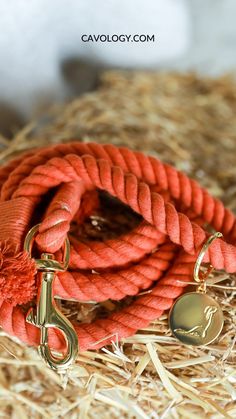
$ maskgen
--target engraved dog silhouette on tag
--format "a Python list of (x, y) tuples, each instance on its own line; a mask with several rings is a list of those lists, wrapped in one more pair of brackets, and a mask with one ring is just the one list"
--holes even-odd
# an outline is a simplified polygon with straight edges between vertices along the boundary
[(194, 326), (194, 327), (188, 330), (180, 329), (182, 328), (176, 329), (174, 329), (174, 332), (180, 334), (186, 335), (190, 335), (194, 337), (203, 338), (205, 338), (208, 330), (212, 322), (212, 319), (214, 315), (217, 311), (217, 307), (211, 306), (207, 306), (204, 310), (205, 318), (206, 322), (205, 325), (202, 324)]

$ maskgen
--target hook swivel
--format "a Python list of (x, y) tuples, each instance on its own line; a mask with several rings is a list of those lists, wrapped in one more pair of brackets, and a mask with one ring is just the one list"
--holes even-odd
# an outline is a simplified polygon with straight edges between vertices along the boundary
[[(70, 250), (70, 246), (68, 238), (66, 238), (64, 246), (64, 255), (62, 263), (54, 259), (54, 255), (50, 253), (42, 253), (41, 259), (35, 259), (36, 265), (40, 273), (40, 284), (38, 292), (36, 310), (31, 308), (27, 316), (27, 322), (39, 327), (41, 331), (40, 338), (40, 343), (38, 348), (40, 356), (51, 369), (60, 372), (68, 368), (75, 360), (78, 354), (78, 338), (75, 329), (71, 323), (59, 310), (56, 306), (53, 296), (53, 282), (57, 272), (62, 272), (66, 270), (69, 264)], [(63, 357), (55, 357), (51, 351), (48, 342), (48, 329), (50, 328), (59, 329), (64, 335), (67, 345), (67, 354)], [(29, 230), (24, 243), (24, 250), (31, 254), (34, 238), (38, 231), (40, 225), (38, 224)]]

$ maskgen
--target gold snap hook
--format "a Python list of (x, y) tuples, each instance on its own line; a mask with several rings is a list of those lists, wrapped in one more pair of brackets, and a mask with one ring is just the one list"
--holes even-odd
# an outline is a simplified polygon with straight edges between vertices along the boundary
[[(66, 238), (64, 248), (64, 254), (62, 263), (54, 259), (54, 255), (49, 253), (44, 253), (41, 255), (41, 259), (35, 259), (36, 264), (40, 273), (40, 286), (38, 291), (36, 311), (32, 308), (29, 312), (26, 321), (41, 329), (39, 352), (42, 358), (50, 368), (59, 372), (68, 368), (75, 360), (78, 354), (78, 337), (74, 328), (70, 321), (60, 312), (56, 306), (53, 296), (53, 283), (56, 273), (65, 271), (68, 267), (70, 255), (70, 246), (68, 238)], [(67, 354), (63, 357), (55, 357), (52, 353), (48, 344), (48, 328), (55, 328), (60, 330), (64, 335), (67, 345)], [(39, 224), (31, 228), (31, 229), (26, 236), (24, 244), (24, 250), (31, 254), (34, 238), (39, 229)]]

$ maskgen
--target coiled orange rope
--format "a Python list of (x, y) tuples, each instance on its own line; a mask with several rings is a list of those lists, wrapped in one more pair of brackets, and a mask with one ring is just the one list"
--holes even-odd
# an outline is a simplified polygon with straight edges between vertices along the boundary
[[(40, 250), (55, 253), (60, 249), (70, 228), (70, 222), (91, 213), (97, 204), (97, 190), (104, 190), (126, 204), (143, 217), (143, 221), (134, 230), (115, 239), (99, 242), (84, 243), (70, 236), (72, 246), (70, 269), (56, 277), (54, 293), (63, 298), (72, 298), (81, 301), (103, 301), (108, 299), (119, 300), (127, 296), (135, 296), (142, 290), (152, 290), (147, 294), (138, 296), (131, 304), (104, 319), (97, 319), (90, 324), (75, 324), (81, 350), (96, 349), (114, 340), (114, 334), (120, 339), (133, 334), (140, 328), (144, 327), (172, 306), (173, 300), (183, 292), (183, 281), (190, 281), (197, 253), (208, 235), (207, 227), (223, 232), (226, 241), (216, 238), (206, 255), (205, 261), (211, 263), (215, 269), (225, 269), (228, 273), (236, 271), (236, 220), (232, 212), (225, 208), (222, 202), (214, 198), (196, 182), (172, 167), (157, 160), (126, 148), (88, 143), (71, 142), (31, 151), (12, 161), (0, 169), (1, 200), (0, 207), (0, 325), (9, 333), (32, 345), (39, 344), (39, 329), (26, 322), (25, 304), (34, 299), (37, 287), (34, 262), (22, 251), (24, 238), (30, 227), (37, 222), (42, 222), (36, 242)], [(63, 347), (65, 339), (55, 330), (50, 332), (50, 345), (58, 349)], [(49, 200), (49, 192), (53, 193), (53, 198)]]

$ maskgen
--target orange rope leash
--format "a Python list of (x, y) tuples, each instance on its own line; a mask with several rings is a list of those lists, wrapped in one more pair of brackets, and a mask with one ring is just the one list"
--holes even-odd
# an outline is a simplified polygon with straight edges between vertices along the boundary
[[(81, 220), (92, 212), (98, 205), (97, 189), (104, 190), (126, 204), (143, 217), (143, 221), (132, 231), (117, 238), (103, 242), (92, 242), (82, 243), (78, 238), (70, 237), (72, 248), (69, 270), (59, 274), (55, 282), (54, 293), (62, 298), (72, 298), (82, 301), (103, 301), (108, 299), (119, 300), (127, 296), (135, 296), (143, 290), (152, 289), (148, 294), (138, 296), (131, 304), (103, 319), (97, 319), (90, 324), (74, 324), (78, 336), (81, 350), (96, 349), (114, 340), (116, 335), (119, 339), (133, 334), (139, 329), (146, 326), (172, 306), (173, 300), (183, 292), (184, 283), (190, 280), (196, 255), (208, 235), (204, 225), (222, 232), (227, 241), (216, 239), (203, 259), (217, 269), (225, 269), (228, 273), (236, 271), (236, 220), (232, 212), (225, 208), (222, 202), (214, 198), (196, 182), (174, 168), (155, 159), (122, 147), (89, 143), (72, 142), (31, 151), (12, 161), (0, 169), (0, 185), (1, 189), (0, 216), (0, 324), (7, 332), (30, 344), (37, 345), (39, 341), (39, 329), (26, 322), (26, 315), (22, 305), (34, 299), (37, 287), (34, 262), (22, 251), (25, 234), (35, 222), (42, 222), (35, 242), (41, 251), (55, 253), (61, 248), (73, 220)], [(55, 329), (50, 334), (50, 345), (59, 350), (64, 346), (64, 339)], [(50, 192), (54, 194), (52, 199), (44, 203)], [(91, 273), (93, 269), (99, 273)]]

